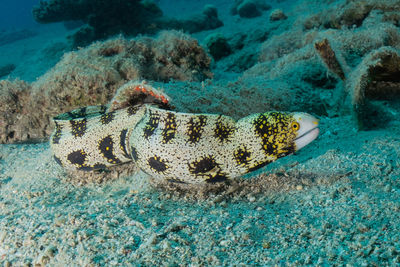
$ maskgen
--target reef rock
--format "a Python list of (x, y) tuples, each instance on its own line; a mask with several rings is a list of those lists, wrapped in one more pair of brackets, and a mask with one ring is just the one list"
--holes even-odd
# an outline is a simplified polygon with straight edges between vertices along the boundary
[(390, 115), (383, 112), (383, 108), (380, 108), (379, 101), (396, 101), (400, 104), (400, 51), (391, 47), (383, 47), (373, 51), (366, 56), (355, 70), (350, 74), (350, 78), (348, 82), (348, 89), (350, 93), (353, 110), (359, 129), (365, 129), (372, 128), (385, 123), (389, 119)]
[(203, 9), (201, 13), (193, 15), (186, 19), (179, 19), (167, 17), (163, 17), (156, 19), (153, 25), (158, 29), (177, 29), (185, 31), (183, 32), (193, 33), (202, 31), (215, 29), (222, 26), (224, 24), (218, 18), (218, 13), (216, 7), (212, 5), (206, 5)]
[(239, 14), (240, 17), (246, 18), (250, 18), (257, 17), (262, 15), (262, 11), (268, 10), (272, 7), (264, 0), (236, 0), (234, 4), (231, 9), (231, 14), (234, 15)]
[(52, 0), (48, 1), (41, 1), (39, 5), (33, 8), (33, 15), (35, 20), (40, 23), (48, 23), (75, 20), (83, 21), (86, 25), (81, 27), (71, 38), (75, 47), (88, 45), (95, 40), (101, 40), (114, 35), (122, 33), (127, 35), (134, 36), (140, 33), (155, 33), (163, 29), (176, 29), (191, 32), (195, 32), (219, 27), (223, 24), (219, 19), (215, 8), (206, 7), (202, 13), (185, 20), (180, 20), (173, 18), (163, 17), (162, 11), (154, 2), (150, 1), (128, 0), (107, 1), (97, 0), (85, 0), (81, 1), (69, 0)]

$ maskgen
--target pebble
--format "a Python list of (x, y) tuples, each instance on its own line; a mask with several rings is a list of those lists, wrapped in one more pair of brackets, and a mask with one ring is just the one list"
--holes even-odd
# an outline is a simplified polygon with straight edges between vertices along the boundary
[(0, 242), (3, 242), (7, 234), (6, 231), (1, 231), (0, 234)]
[(256, 201), (256, 197), (255, 197), (251, 195), (247, 197), (249, 202), (255, 202)]
[(45, 255), (50, 257), (54, 257), (54, 256), (57, 251), (57, 247), (51, 246), (47, 248), (45, 252)]
[(271, 246), (270, 242), (266, 241), (265, 240), (262, 244), (262, 246), (264, 249), (268, 249), (272, 247)]
[(158, 243), (158, 238), (157, 234), (152, 234), (149, 238), (147, 242), (147, 244), (152, 245), (154, 245)]
[(297, 185), (296, 188), (296, 190), (300, 191), (303, 190), (303, 186), (301, 185)]
[(392, 191), (392, 187), (390, 185), (386, 185), (384, 188), (385, 193), (386, 192), (388, 192)]
[(163, 240), (161, 247), (162, 247), (162, 250), (166, 251), (170, 251), (171, 249), (171, 243), (167, 240)]
[(220, 240), (220, 245), (224, 247), (228, 246), (229, 245), (229, 241), (227, 240), (222, 240), (221, 242)]

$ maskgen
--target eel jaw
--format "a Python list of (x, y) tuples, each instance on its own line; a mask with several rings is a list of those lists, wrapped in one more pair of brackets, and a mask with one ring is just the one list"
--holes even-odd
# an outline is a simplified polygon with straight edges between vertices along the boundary
[(318, 137), (319, 131), (318, 124), (319, 126), (319, 120), (312, 116), (306, 113), (295, 113), (294, 116), (295, 120), (299, 123), (300, 127), (299, 131), (297, 132), (297, 136), (294, 141), (295, 145), (295, 149), (296, 151), (302, 148), (310, 143)]

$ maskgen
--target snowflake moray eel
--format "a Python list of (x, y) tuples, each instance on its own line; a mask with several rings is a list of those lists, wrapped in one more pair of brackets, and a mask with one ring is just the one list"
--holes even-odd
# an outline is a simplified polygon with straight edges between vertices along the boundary
[(157, 99), (168, 103), (167, 97), (149, 85), (142, 83), (133, 83), (126, 88), (154, 98), (149, 105), (143, 99), (133, 105), (131, 99), (128, 105), (115, 107), (93, 106), (82, 108), (59, 115), (54, 118), (55, 130), (50, 138), (50, 142), (56, 162), (67, 169), (89, 171), (107, 168), (111, 166), (133, 161), (146, 173), (156, 178), (179, 182), (196, 184), (208, 182), (219, 182), (246, 174), (262, 167), (280, 158), (293, 153), (313, 141), (319, 135), (318, 120), (307, 113), (269, 112), (253, 114), (236, 121), (228, 116), (213, 114), (194, 114), (177, 112), (161, 108), (155, 104)]

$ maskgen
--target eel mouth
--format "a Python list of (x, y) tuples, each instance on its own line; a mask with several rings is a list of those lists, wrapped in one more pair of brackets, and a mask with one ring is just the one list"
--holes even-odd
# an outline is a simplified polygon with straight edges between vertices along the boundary
[(316, 139), (319, 134), (319, 130), (318, 126), (315, 127), (307, 131), (301, 135), (297, 137), (294, 141), (296, 145), (296, 150), (298, 150), (302, 148), (310, 143), (314, 140)]

